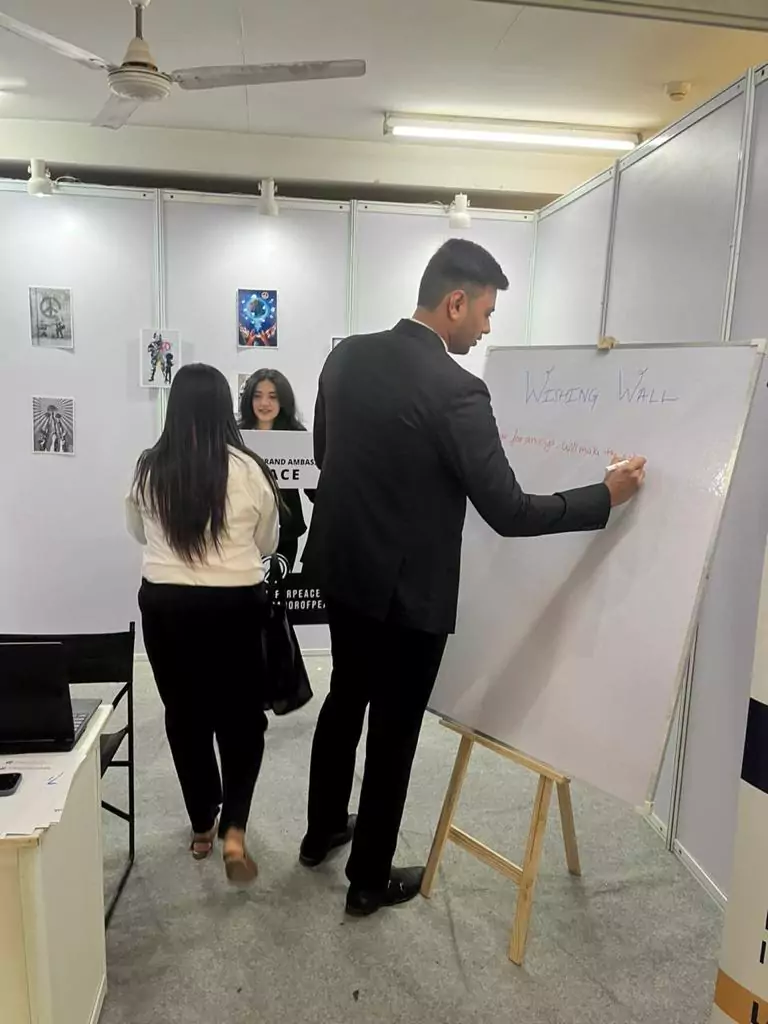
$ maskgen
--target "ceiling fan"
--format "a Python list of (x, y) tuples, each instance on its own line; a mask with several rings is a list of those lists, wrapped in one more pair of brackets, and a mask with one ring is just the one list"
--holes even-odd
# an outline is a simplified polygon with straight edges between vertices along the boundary
[(119, 65), (112, 64), (98, 56), (8, 16), (0, 12), (0, 28), (39, 44), (90, 69), (106, 72), (111, 96), (94, 121), (93, 126), (117, 129), (123, 126), (142, 103), (166, 99), (174, 83), (186, 90), (194, 90), (303, 81), (360, 77), (367, 71), (364, 60), (340, 60), (269, 64), (217, 66), (180, 69), (167, 73), (159, 71), (143, 35), (143, 16), (151, 0), (128, 0), (135, 12), (135, 37), (130, 42), (123, 62)]

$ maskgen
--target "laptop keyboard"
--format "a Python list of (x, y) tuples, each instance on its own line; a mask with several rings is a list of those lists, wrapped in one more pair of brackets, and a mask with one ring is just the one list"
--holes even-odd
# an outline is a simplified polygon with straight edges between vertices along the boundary
[(89, 713), (84, 711), (77, 711), (73, 713), (73, 719), (75, 734), (80, 729), (89, 716)]

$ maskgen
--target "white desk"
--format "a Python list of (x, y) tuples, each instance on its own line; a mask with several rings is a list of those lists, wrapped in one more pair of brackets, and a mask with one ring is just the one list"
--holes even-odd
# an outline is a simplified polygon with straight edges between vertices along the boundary
[[(76, 770), (59, 821), (30, 835), (0, 837), (0, 1023), (5, 1024), (96, 1024), (106, 992), (106, 971), (100, 793), (101, 785), (99, 737), (113, 710), (108, 704), (98, 708), (75, 749), (84, 756)], [(34, 755), (38, 763), (47, 756)]]

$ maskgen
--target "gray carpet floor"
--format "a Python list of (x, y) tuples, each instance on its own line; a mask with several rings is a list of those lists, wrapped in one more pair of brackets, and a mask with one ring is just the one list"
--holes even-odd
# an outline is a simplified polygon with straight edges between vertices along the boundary
[[(140, 666), (137, 681), (137, 862), (108, 932), (109, 987), (101, 1024), (179, 1024), (279, 1022), (326, 1024), (365, 1022), (468, 1024), (508, 1021), (527, 1024), (705, 1024), (709, 1016), (722, 920), (720, 911), (633, 810), (586, 787), (574, 786), (574, 804), (584, 878), (572, 879), (566, 871), (557, 813), (553, 805), (525, 963), (521, 969), (507, 961), (506, 950), (516, 891), (508, 881), (453, 846), (448, 848), (434, 896), (360, 921), (344, 918), (343, 855), (311, 873), (297, 864), (297, 849), (303, 832), (309, 750), (314, 721), (327, 686), (328, 658), (311, 658), (308, 663), (317, 697), (305, 710), (270, 724), (264, 769), (257, 788), (250, 827), (250, 845), (260, 864), (260, 878), (248, 892), (228, 889), (219, 857), (197, 864), (186, 851), (188, 829), (163, 730), (162, 713), (147, 665)], [(536, 779), (494, 755), (476, 751), (456, 821), (469, 832), (519, 861), (529, 821)], [(424, 863), (457, 747), (457, 738), (429, 717), (424, 729), (400, 841), (399, 863)], [(105, 849), (108, 889), (114, 882), (124, 840), (121, 823), (105, 815)], [(105, 783), (105, 797), (120, 800), (121, 785), (111, 772)]]

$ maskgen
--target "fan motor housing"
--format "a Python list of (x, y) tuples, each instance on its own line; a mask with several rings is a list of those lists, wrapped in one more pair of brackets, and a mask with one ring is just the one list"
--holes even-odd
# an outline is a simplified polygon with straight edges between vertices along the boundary
[(171, 88), (171, 81), (167, 76), (158, 71), (143, 67), (128, 67), (124, 65), (108, 73), (109, 85), (112, 92), (117, 95), (125, 98), (145, 102), (158, 101), (164, 99), (169, 95)]
[(131, 40), (121, 66), (110, 71), (108, 77), (110, 89), (116, 95), (124, 98), (141, 102), (150, 102), (163, 100), (169, 95), (171, 87), (170, 77), (159, 72), (145, 39), (138, 36)]

